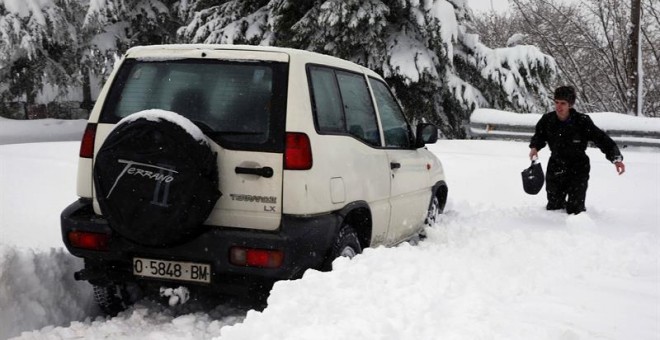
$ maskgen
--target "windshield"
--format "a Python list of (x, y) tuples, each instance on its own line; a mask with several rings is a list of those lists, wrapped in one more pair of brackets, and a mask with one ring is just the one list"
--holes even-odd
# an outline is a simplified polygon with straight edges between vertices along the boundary
[(160, 61), (144, 61), (129, 59), (124, 62), (112, 86), (101, 116), (100, 123), (115, 123), (124, 117), (136, 112), (149, 109), (161, 109), (175, 112), (186, 117), (198, 125), (206, 135), (218, 143), (227, 148), (280, 152), (283, 148), (284, 120), (286, 101), (286, 84), (287, 64), (271, 62), (233, 62), (192, 59)]

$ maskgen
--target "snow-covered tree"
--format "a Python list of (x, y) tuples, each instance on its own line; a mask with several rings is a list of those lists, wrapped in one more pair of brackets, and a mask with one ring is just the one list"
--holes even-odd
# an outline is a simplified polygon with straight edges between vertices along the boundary
[(524, 112), (544, 111), (547, 104), (548, 85), (555, 71), (554, 60), (530, 46), (491, 49), (482, 44), (476, 34), (467, 33), (473, 19), (463, 0), (220, 0), (0, 0), (0, 33), (8, 43), (1, 46), (0, 70), (15, 82), (26, 82), (19, 87), (14, 83), (0, 85), (0, 92), (15, 93), (18, 88), (32, 98), (42, 85), (41, 78), (60, 86), (82, 86), (84, 101), (91, 101), (90, 85), (103, 80), (120, 54), (133, 45), (176, 42), (199, 43), (257, 44), (295, 47), (333, 55), (359, 63), (380, 72), (394, 88), (410, 118), (434, 122), (439, 125), (448, 137), (464, 136), (464, 122), (474, 108), (487, 106)]
[(77, 26), (80, 30), (82, 44), (79, 51), (81, 56), (81, 71), (83, 75), (85, 95), (85, 103), (91, 100), (90, 87), (102, 83), (107, 77), (118, 59), (128, 48), (138, 45), (163, 44), (175, 42), (175, 31), (182, 23), (179, 19), (180, 8), (186, 8), (186, 1), (160, 0), (87, 0), (88, 4), (81, 21)]
[[(637, 99), (629, 89), (629, 78), (636, 70), (632, 70), (629, 51), (630, 23), (630, 0), (579, 0), (566, 2), (561, 0), (512, 0), (512, 11), (508, 13), (489, 13), (476, 19), (478, 32), (489, 32), (479, 37), (485, 38), (490, 46), (506, 46), (509, 38), (524, 36), (523, 42), (533, 44), (555, 59), (559, 70), (558, 84), (572, 84), (578, 91), (578, 104), (581, 109), (590, 112), (606, 111), (627, 112), (631, 101)], [(648, 116), (660, 116), (660, 31), (660, 8), (657, 1), (641, 1), (642, 10), (640, 46), (643, 69), (642, 96), (643, 113)]]
[(34, 103), (39, 93), (46, 88), (55, 93), (55, 101), (67, 97), (82, 101), (88, 109), (93, 99), (92, 88), (97, 88), (108, 75), (117, 59), (125, 50), (134, 45), (172, 42), (177, 28), (183, 24), (177, 18), (178, 11), (173, 11), (175, 15), (170, 15), (170, 8), (177, 9), (183, 5), (177, 1), (137, 0), (0, 0), (0, 77), (9, 80), (0, 84), (0, 97), (3, 102), (19, 100), (29, 104)]
[(184, 42), (207, 43), (236, 44), (267, 44), (266, 40), (272, 35), (265, 30), (268, 26), (268, 19), (272, 12), (267, 5), (268, 1), (260, 0), (237, 0), (223, 1), (218, 4), (210, 5), (204, 0), (192, 0), (181, 11), (188, 24), (178, 30), (180, 41)]
[(66, 93), (68, 86), (76, 84), (75, 71), (75, 66), (68, 62), (72, 56), (70, 46), (76, 43), (76, 34), (69, 23), (68, 12), (60, 6), (65, 1), (44, 0), (40, 1), (32, 0), (19, 1), (15, 0), (1, 0), (0, 5), (0, 78), (6, 80), (0, 88), (0, 100), (5, 101), (20, 99), (28, 103), (35, 103), (37, 96), (45, 84), (60, 85)]
[(211, 43), (246, 43), (295, 47), (333, 55), (353, 61), (379, 71), (393, 85), (409, 116), (417, 120), (426, 120), (439, 124), (448, 137), (464, 136), (463, 123), (474, 108), (490, 106), (524, 112), (541, 112), (547, 109), (548, 85), (556, 69), (553, 59), (531, 46), (519, 46), (501, 49), (490, 49), (480, 42), (477, 35), (466, 32), (471, 20), (471, 13), (462, 0), (350, 0), (304, 1), (275, 0), (266, 1), (231, 1), (207, 7), (203, 0), (192, 3), (190, 24), (178, 30), (180, 37), (185, 41)]

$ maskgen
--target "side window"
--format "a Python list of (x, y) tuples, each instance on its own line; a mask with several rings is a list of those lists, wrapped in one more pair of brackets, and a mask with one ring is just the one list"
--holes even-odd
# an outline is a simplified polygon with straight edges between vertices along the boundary
[(334, 71), (330, 69), (317, 67), (310, 67), (310, 73), (312, 90), (314, 101), (316, 118), (319, 130), (323, 132), (333, 133), (344, 132), (346, 128), (339, 91), (337, 87)]
[(364, 76), (358, 74), (325, 67), (311, 66), (309, 72), (313, 96), (315, 117), (318, 129), (322, 133), (349, 134), (373, 146), (380, 146), (380, 137), (375, 112)]
[(410, 148), (413, 144), (413, 134), (397, 102), (387, 86), (382, 82), (375, 79), (369, 78), (380, 114), (386, 147), (399, 148)]
[(375, 112), (364, 76), (346, 72), (337, 71), (336, 73), (345, 112), (347, 129), (348, 133), (372, 145), (380, 146), (380, 139)]

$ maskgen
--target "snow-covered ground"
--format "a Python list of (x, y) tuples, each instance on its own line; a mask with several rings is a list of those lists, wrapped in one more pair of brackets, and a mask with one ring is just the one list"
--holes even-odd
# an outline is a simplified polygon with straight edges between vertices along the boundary
[[(64, 142), (0, 145), (0, 339), (15, 337), (22, 339), (385, 339), (660, 339), (660, 148), (623, 148), (627, 169), (621, 177), (597, 149), (587, 150), (593, 164), (585, 214), (574, 216), (544, 210), (544, 195), (528, 196), (522, 190), (520, 171), (529, 165), (526, 143), (505, 141), (443, 140), (429, 147), (443, 160), (449, 185), (449, 199), (444, 216), (419, 245), (369, 249), (352, 260), (338, 259), (332, 272), (308, 271), (302, 279), (276, 283), (263, 312), (249, 310), (244, 305), (227, 302), (201, 310), (190, 304), (169, 309), (146, 300), (114, 318), (99, 317), (88, 284), (72, 280), (72, 273), (82, 267), (82, 261), (69, 255), (62, 247), (59, 229), (59, 212), (74, 199), (78, 142)], [(545, 167), (549, 151), (543, 150), (540, 155)], [(0, 121), (0, 136), (5, 125)], [(33, 133), (47, 133), (37, 128)]]
[(87, 120), (72, 120), (50, 119), (28, 120), (17, 120), (0, 117), (0, 145), (4, 144), (19, 143), (32, 143), (46, 141), (62, 141), (79, 140), (81, 139)]

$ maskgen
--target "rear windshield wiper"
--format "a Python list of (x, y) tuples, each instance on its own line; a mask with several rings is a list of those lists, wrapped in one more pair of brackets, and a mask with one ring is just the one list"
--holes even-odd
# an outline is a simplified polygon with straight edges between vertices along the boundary
[(219, 131), (214, 129), (203, 121), (196, 120), (192, 120), (193, 123), (200, 128), (204, 134), (208, 136), (239, 135), (263, 135), (267, 133), (267, 132), (243, 131), (230, 131), (232, 130)]

